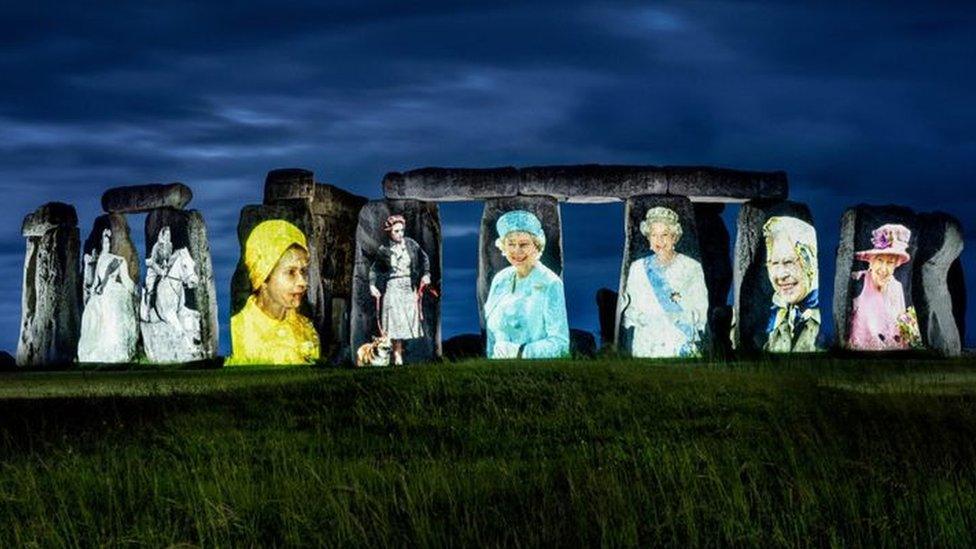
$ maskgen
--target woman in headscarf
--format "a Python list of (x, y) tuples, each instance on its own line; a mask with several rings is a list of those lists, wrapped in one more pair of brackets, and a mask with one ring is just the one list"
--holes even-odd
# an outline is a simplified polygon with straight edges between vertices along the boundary
[(297, 311), (308, 288), (307, 272), (309, 253), (305, 235), (291, 223), (281, 220), (270, 220), (257, 224), (246, 240), (244, 260), (253, 291), (243, 308), (231, 320), (232, 356), (227, 360), (228, 365), (251, 364), (305, 364), (315, 362), (319, 357), (319, 343), (318, 336), (310, 320)]
[(853, 301), (848, 342), (850, 348), (858, 350), (903, 350), (920, 346), (920, 335), (914, 307), (906, 307), (903, 285), (894, 276), (896, 269), (912, 260), (908, 251), (911, 234), (911, 230), (901, 224), (885, 224), (872, 231), (872, 249), (856, 252), (855, 258), (869, 264), (868, 270), (853, 273), (852, 278), (863, 280), (863, 287), (860, 293)]
[(389, 243), (380, 246), (369, 272), (370, 293), (375, 299), (382, 300), (381, 317), (382, 334), (391, 340), (394, 365), (403, 365), (404, 341), (423, 337), (421, 306), (422, 289), (431, 283), (429, 257), (416, 241), (404, 234), (406, 221), (402, 215), (390, 215), (384, 223), (384, 231), (389, 235)]
[(652, 253), (631, 263), (623, 298), (622, 327), (633, 329), (630, 351), (634, 357), (681, 357), (701, 355), (701, 341), (707, 325), (708, 298), (703, 270), (699, 262), (676, 251), (675, 247), (683, 233), (678, 214), (667, 207), (655, 207), (649, 209), (640, 225), (640, 232), (647, 238)]
[(78, 349), (78, 361), (83, 362), (131, 362), (135, 357), (138, 336), (135, 305), (136, 295), (135, 285), (130, 277), (127, 262), (124, 257), (110, 252), (112, 230), (107, 228), (102, 231), (101, 249), (84, 256), (86, 266), (84, 294), (85, 300)]
[(487, 358), (554, 358), (569, 355), (569, 332), (563, 284), (560, 277), (539, 261), (546, 242), (541, 223), (534, 214), (523, 210), (514, 210), (504, 214), (495, 222), (498, 236), (495, 244), (510, 264), (493, 277), (484, 307), (487, 341)]
[(794, 217), (776, 216), (770, 218), (763, 226), (767, 256), (766, 264), (768, 277), (773, 288), (772, 305), (767, 326), (767, 340), (764, 349), (771, 352), (817, 352), (816, 343), (821, 323), (818, 296), (818, 273), (816, 231), (812, 225)]

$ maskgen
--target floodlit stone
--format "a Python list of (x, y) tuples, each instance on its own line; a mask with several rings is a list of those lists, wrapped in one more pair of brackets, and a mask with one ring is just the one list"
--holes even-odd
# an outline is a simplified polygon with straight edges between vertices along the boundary
[(264, 192), (264, 205), (274, 205), (281, 200), (299, 200), (312, 202), (315, 192), (314, 173), (308, 170), (297, 168), (286, 168), (269, 171), (266, 177)]
[(949, 271), (962, 252), (964, 243), (961, 225), (957, 219), (945, 213), (918, 214), (919, 239), (913, 280), (914, 298), (920, 330), (926, 347), (945, 356), (960, 356), (962, 348), (962, 341), (959, 327), (954, 316), (954, 309), (958, 308), (957, 301), (964, 301), (965, 297), (953, 292), (949, 284)]
[(519, 192), (519, 171), (510, 167), (503, 168), (472, 169), (464, 168), (422, 168), (401, 173), (393, 172), (386, 175), (383, 180), (384, 196), (388, 199), (405, 199), (439, 201), (463, 201), (514, 196)]
[(628, 198), (625, 209), (625, 240), (616, 317), (616, 345), (619, 352), (626, 355), (653, 358), (699, 356), (707, 351), (709, 346), (708, 317), (709, 299), (692, 202), (687, 197), (647, 195)]
[(663, 168), (668, 173), (668, 194), (687, 196), (697, 202), (740, 202), (759, 199), (774, 200), (785, 200), (788, 195), (788, 184), (785, 172), (756, 172), (707, 167), (694, 167), (670, 166)]
[(146, 212), (159, 208), (166, 208), (183, 209), (192, 199), (192, 192), (190, 188), (179, 182), (167, 184), (151, 184), (117, 187), (109, 189), (103, 194), (101, 202), (103, 210), (110, 213), (135, 213)]
[(219, 331), (214, 273), (206, 227), (202, 215), (196, 210), (157, 209), (152, 211), (146, 219), (145, 238), (147, 248), (145, 284), (139, 306), (140, 325), (146, 357), (149, 361), (158, 363), (187, 362), (212, 359), (217, 356)]
[[(38, 367), (72, 363), (76, 355), (80, 324), (80, 310), (81, 290), (78, 270), (80, 241), (76, 214), (73, 207), (59, 203), (48, 203), (26, 217), (23, 224), (27, 242), (23, 282), (22, 313), (17, 352), (17, 364), (22, 367)], [(39, 235), (42, 226), (49, 227)]]
[(822, 349), (820, 334), (823, 314), (820, 302), (818, 249), (817, 238), (809, 208), (804, 204), (788, 201), (752, 201), (742, 206), (738, 218), (734, 265), (733, 342), (737, 350), (748, 352), (815, 352)]
[(661, 168), (653, 166), (634, 166), (589, 164), (585, 165), (528, 167), (520, 170), (519, 194), (526, 195), (552, 196), (562, 201), (586, 203), (616, 202), (633, 196), (653, 194), (668, 194), (667, 174)]
[[(369, 202), (360, 210), (356, 236), (356, 249), (352, 293), (352, 314), (350, 330), (350, 359), (358, 366), (406, 364), (429, 361), (441, 355), (441, 230), (438, 209), (435, 203), (410, 200), (378, 200)], [(392, 216), (402, 216), (402, 223)]]

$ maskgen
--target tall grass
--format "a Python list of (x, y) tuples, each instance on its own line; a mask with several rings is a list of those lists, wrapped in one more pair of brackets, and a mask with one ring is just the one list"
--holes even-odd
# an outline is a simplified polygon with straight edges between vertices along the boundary
[(961, 362), (870, 363), (810, 359), (730, 366), (677, 363), (652, 366), (633, 361), (522, 363), (468, 363), (371, 371), (254, 369), (234, 371), (12, 375), (0, 379), (0, 546), (178, 545), (583, 545), (938, 545), (973, 546), (976, 527), (976, 374)]

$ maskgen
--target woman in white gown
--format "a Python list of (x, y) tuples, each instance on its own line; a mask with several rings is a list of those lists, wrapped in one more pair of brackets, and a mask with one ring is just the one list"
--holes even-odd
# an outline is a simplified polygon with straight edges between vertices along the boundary
[(106, 228), (102, 233), (101, 250), (85, 255), (85, 299), (78, 350), (79, 362), (129, 362), (134, 360), (138, 335), (136, 317), (136, 288), (129, 275), (127, 261), (122, 257), (110, 252), (111, 230)]

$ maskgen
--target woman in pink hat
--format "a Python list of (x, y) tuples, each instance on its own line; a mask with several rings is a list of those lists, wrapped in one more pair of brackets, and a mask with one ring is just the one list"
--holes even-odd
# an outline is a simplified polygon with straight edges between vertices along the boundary
[(854, 279), (863, 279), (863, 290), (853, 301), (848, 347), (857, 350), (902, 350), (920, 346), (920, 335), (913, 306), (906, 308), (903, 285), (893, 277), (895, 270), (912, 259), (907, 251), (912, 231), (900, 224), (885, 224), (872, 231), (872, 249), (856, 252), (855, 258), (869, 264), (867, 271), (859, 271), (852, 274)]

